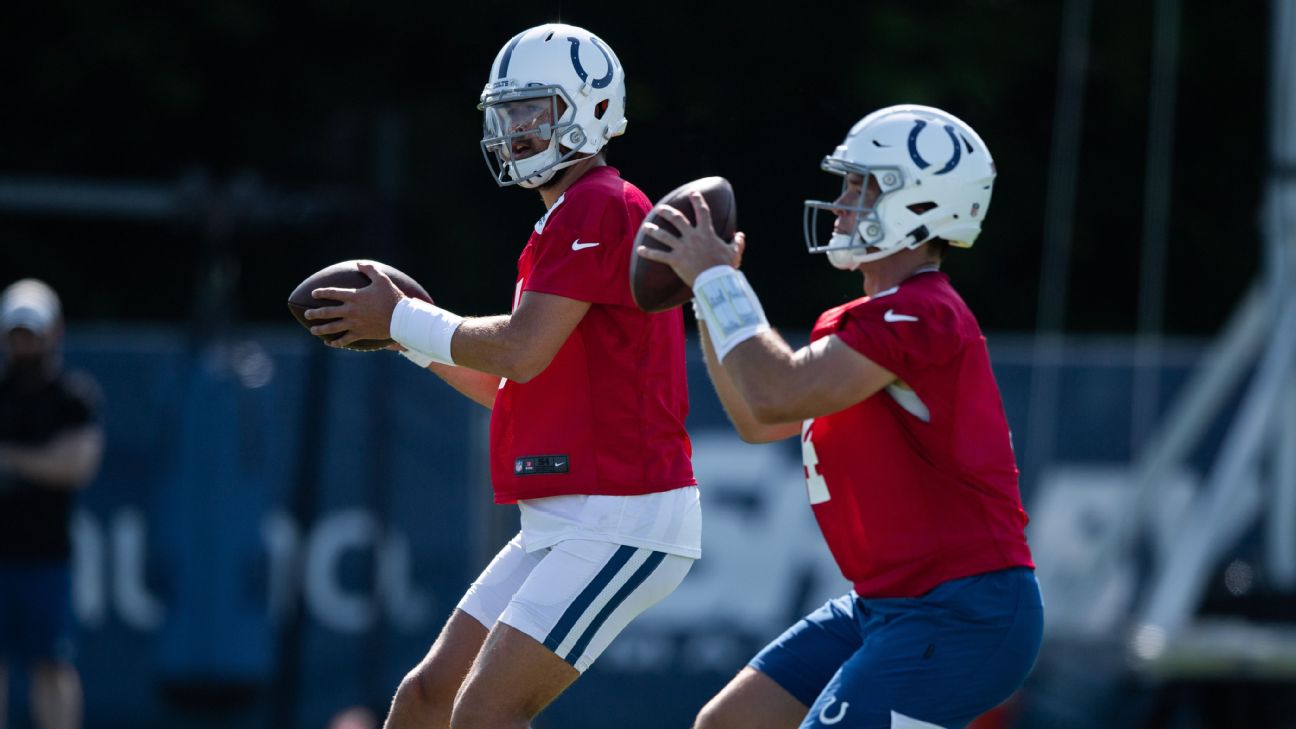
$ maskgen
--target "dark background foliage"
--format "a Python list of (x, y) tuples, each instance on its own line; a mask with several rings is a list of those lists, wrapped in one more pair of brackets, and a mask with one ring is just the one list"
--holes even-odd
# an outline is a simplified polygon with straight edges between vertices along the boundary
[[(859, 280), (805, 253), (801, 237), (801, 200), (835, 195), (838, 183), (817, 166), (859, 116), (898, 101), (938, 105), (968, 120), (988, 142), (1000, 173), (985, 233), (971, 252), (954, 251), (947, 267), (988, 330), (1023, 330), (1035, 325), (1062, 19), (1062, 3), (1009, 0), (941, 2), (626, 5), (224, 0), (198, 3), (61, 1), (9, 7), (0, 29), (6, 109), (0, 118), (0, 174), (12, 177), (80, 178), (184, 185), (192, 212), (175, 220), (149, 221), (25, 213), (0, 215), (0, 284), (28, 274), (46, 278), (62, 291), (70, 316), (82, 320), (177, 321), (196, 315), (196, 290), (221, 291), (233, 314), (243, 321), (287, 323), (283, 299), (306, 274), (340, 258), (381, 257), (419, 278), (439, 302), (464, 314), (500, 313), (510, 305), (514, 261), (542, 207), (534, 192), (496, 189), (481, 160), (478, 96), (493, 56), (512, 33), (559, 18), (597, 32), (615, 48), (628, 72), (628, 133), (610, 145), (611, 162), (653, 199), (694, 176), (718, 174), (731, 178), (738, 196), (740, 226), (750, 238), (746, 267), (776, 326), (807, 328), (821, 309), (859, 295)], [(1166, 329), (1175, 334), (1215, 332), (1258, 267), (1258, 210), (1266, 147), (1268, 7), (1252, 2), (1183, 4), (1175, 122)], [(1086, 332), (1132, 332), (1138, 297), (1153, 4), (1094, 0), (1066, 328)], [(257, 217), (253, 200), (309, 202)], [(224, 248), (232, 266), (212, 274)]]

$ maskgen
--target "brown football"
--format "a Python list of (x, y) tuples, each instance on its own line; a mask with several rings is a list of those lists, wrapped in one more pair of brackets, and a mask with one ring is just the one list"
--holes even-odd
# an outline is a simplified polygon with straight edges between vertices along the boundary
[[(307, 320), (304, 315), (307, 310), (323, 306), (331, 306), (340, 303), (334, 300), (312, 298), (311, 291), (320, 288), (362, 288), (370, 284), (370, 279), (358, 269), (357, 264), (362, 262), (371, 264), (387, 275), (405, 295), (432, 302), (431, 296), (416, 281), (396, 268), (375, 261), (349, 260), (331, 265), (309, 276), (294, 289), (288, 298), (287, 305), (294, 318), (305, 328), (335, 320), (331, 319)], [(380, 349), (392, 344), (392, 339), (380, 340), (358, 340), (350, 345), (346, 349), (365, 351)], [(339, 333), (319, 337), (326, 340), (336, 339), (344, 335)]]
[[(728, 243), (732, 243), (736, 230), (736, 204), (731, 184), (723, 177), (714, 176), (694, 180), (674, 190), (661, 199), (645, 219), (674, 234), (678, 234), (678, 228), (656, 215), (656, 211), (666, 204), (682, 212), (696, 226), (695, 212), (687, 196), (696, 191), (701, 192), (709, 206), (714, 228), (719, 236)], [(688, 301), (692, 296), (692, 292), (668, 265), (645, 259), (632, 251), (630, 267), (630, 284), (633, 297), (638, 307), (647, 312), (665, 311)], [(634, 241), (635, 248), (641, 245), (660, 250), (666, 247), (645, 234), (642, 225)]]

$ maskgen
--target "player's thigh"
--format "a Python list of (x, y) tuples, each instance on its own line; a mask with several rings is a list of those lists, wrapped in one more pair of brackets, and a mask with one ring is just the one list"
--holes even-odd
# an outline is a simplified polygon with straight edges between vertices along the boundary
[(958, 729), (1007, 698), (1019, 686), (1033, 664), (1042, 636), (1042, 611), (1033, 574), (1026, 570), (994, 573), (949, 583), (920, 599), (870, 602), (864, 629), (869, 639), (845, 662), (809, 708), (803, 727), (833, 726), (837, 729)]
[(449, 705), (454, 699), (487, 637), (490, 629), (539, 560), (539, 556), (527, 554), (522, 548), (519, 535), (505, 545), (469, 588), (425, 656), (411, 672), (407, 679), (425, 700)]
[(863, 640), (856, 616), (856, 597), (851, 593), (829, 601), (793, 625), (764, 648), (749, 662), (749, 667), (767, 676), (801, 704), (803, 716), (809, 705), (813, 703), (844, 662), (860, 648)]
[(701, 709), (695, 724), (695, 729), (794, 729), (800, 725), (808, 709), (807, 705), (795, 697), (772, 678), (750, 666), (747, 666)]
[(578, 671), (532, 637), (500, 621), (492, 628), (454, 702), (451, 725), (457, 729), (471, 729), (511, 726), (533, 718), (580, 676)]
[(453, 721), (456, 727), (504, 725), (519, 718), (529, 719), (546, 706), (580, 675), (635, 616), (673, 591), (695, 560), (657, 551), (590, 540), (567, 540), (549, 549), (494, 626), (456, 700)]
[(544, 557), (543, 553), (527, 553), (523, 547), (522, 536), (519, 532), (502, 548), (468, 589), (457, 605), (457, 609), (474, 618), (488, 630), (494, 625)]
[(552, 547), (511, 601), (500, 620), (534, 639), (580, 672), (584, 672), (632, 619), (671, 593), (682, 581), (695, 560), (650, 549), (585, 539), (565, 540)]

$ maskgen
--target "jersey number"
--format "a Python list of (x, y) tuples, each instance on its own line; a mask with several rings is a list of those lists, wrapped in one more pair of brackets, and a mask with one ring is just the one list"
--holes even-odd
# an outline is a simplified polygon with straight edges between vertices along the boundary
[(810, 505), (820, 504), (829, 501), (831, 497), (825, 478), (820, 474), (817, 467), (819, 462), (815, 448), (811, 438), (811, 426), (814, 419), (808, 419), (803, 422), (801, 443), (802, 447), (803, 463)]

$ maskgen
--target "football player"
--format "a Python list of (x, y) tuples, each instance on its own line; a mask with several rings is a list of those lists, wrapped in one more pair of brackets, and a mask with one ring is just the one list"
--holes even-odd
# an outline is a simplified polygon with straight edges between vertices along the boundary
[[(704, 199), (693, 198), (700, 228), (672, 208), (662, 214), (682, 231), (679, 237), (653, 225), (648, 232), (670, 250), (638, 249), (639, 256), (669, 264), (693, 290), (708, 370), (727, 412), (745, 441), (764, 442), (800, 435), (809, 501), (831, 552), (854, 590), (806, 616), (767, 646), (701, 711), (698, 729), (790, 729), (798, 726), (873, 729), (957, 728), (1004, 700), (1020, 685), (1035, 661), (1042, 635), (1042, 604), (1024, 531), (1027, 519), (1021, 504), (1009, 431), (979, 324), (939, 267), (950, 247), (971, 248), (987, 212), (996, 171), (987, 147), (968, 124), (930, 106), (893, 106), (863, 117), (821, 167), (843, 181), (835, 202), (806, 202), (806, 237), (810, 252), (824, 252), (836, 268), (861, 272), (865, 296), (822, 313), (813, 329), (810, 346), (794, 351), (768, 324), (757, 296), (734, 264), (735, 252), (713, 233)], [(832, 233), (820, 241), (819, 213), (831, 213)]]
[(700, 553), (700, 505), (685, 427), (687, 400), (682, 312), (644, 313), (633, 304), (627, 273), (635, 235), (651, 206), (645, 195), (605, 162), (601, 149), (626, 128), (624, 71), (606, 42), (582, 28), (552, 23), (526, 30), (508, 41), (495, 58), (479, 106), (486, 118), (482, 149), (497, 184), (535, 189), (547, 208), (520, 254), (512, 314), (470, 319), (403, 295), (381, 272), (361, 266), (374, 283), (359, 290), (320, 289), (314, 295), (343, 302), (339, 306), (312, 310), (308, 317), (339, 320), (313, 327), (314, 334), (347, 333), (333, 344), (391, 336), (406, 355), (491, 411), (491, 471), (496, 503), (518, 503), (522, 528), (467, 591), (425, 658), (401, 681), (386, 727), (522, 727), (587, 669), (631, 619), (675, 589)]

